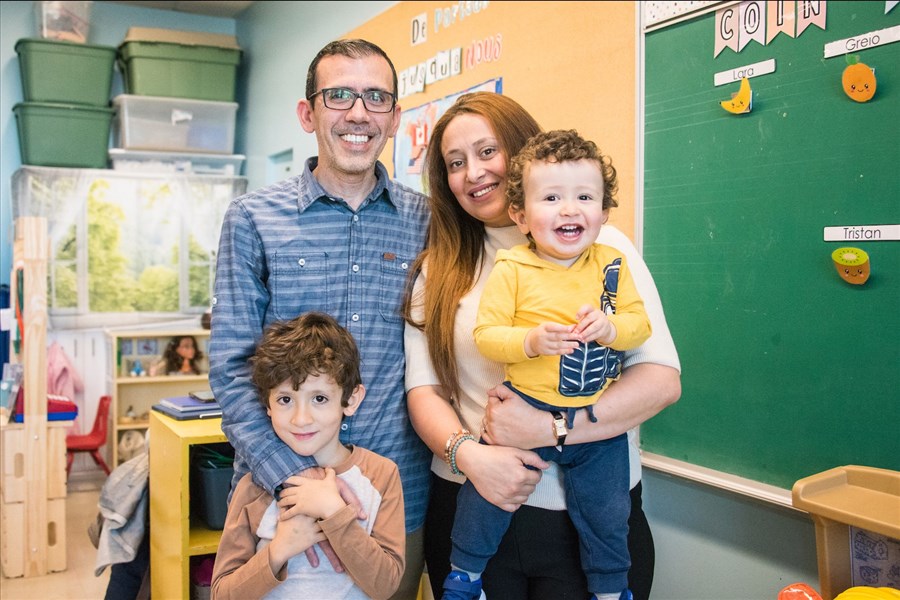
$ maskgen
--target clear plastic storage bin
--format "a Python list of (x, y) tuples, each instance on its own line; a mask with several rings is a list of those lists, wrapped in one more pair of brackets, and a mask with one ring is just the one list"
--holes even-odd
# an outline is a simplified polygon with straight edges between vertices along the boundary
[(120, 171), (143, 172), (167, 172), (190, 173), (205, 175), (240, 176), (241, 168), (246, 156), (240, 155), (205, 154), (172, 152), (140, 151), (125, 150), (120, 148), (109, 149), (109, 156), (114, 170)]
[(190, 99), (126, 95), (118, 95), (113, 100), (117, 115), (114, 125), (116, 147), (128, 150), (148, 150), (168, 152), (184, 152), (233, 155), (235, 122), (238, 103), (229, 102), (203, 101)]
[(42, 38), (75, 42), (80, 43), (86, 43), (89, 37), (91, 1), (38, 1), (34, 3), (35, 7), (39, 34)]

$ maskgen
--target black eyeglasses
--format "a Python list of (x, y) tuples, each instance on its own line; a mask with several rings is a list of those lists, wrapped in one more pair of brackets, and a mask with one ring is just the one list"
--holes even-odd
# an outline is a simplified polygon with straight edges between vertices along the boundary
[(311, 95), (308, 99), (312, 100), (315, 96), (321, 94), (325, 107), (330, 109), (346, 111), (352, 109), (357, 99), (361, 98), (365, 107), (369, 112), (378, 113), (389, 113), (394, 109), (395, 101), (393, 94), (378, 90), (371, 90), (359, 93), (347, 88), (325, 88)]

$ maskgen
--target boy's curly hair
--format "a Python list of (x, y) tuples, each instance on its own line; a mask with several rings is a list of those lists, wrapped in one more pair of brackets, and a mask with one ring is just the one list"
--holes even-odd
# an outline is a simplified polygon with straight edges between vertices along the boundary
[(291, 320), (272, 323), (265, 331), (250, 362), (252, 370), (252, 380), (257, 388), (259, 402), (268, 409), (269, 393), (286, 380), (291, 380), (295, 391), (311, 375), (326, 375), (331, 377), (342, 390), (341, 406), (346, 406), (350, 396), (361, 383), (359, 351), (352, 335), (327, 313), (309, 312)]
[(534, 135), (511, 161), (507, 174), (506, 196), (509, 206), (516, 211), (524, 210), (525, 196), (523, 182), (527, 167), (534, 161), (556, 162), (560, 163), (568, 161), (587, 160), (596, 161), (599, 165), (604, 182), (603, 208), (607, 209), (618, 206), (615, 196), (618, 186), (616, 170), (613, 166), (610, 158), (602, 154), (595, 143), (580, 136), (576, 130), (552, 130)]

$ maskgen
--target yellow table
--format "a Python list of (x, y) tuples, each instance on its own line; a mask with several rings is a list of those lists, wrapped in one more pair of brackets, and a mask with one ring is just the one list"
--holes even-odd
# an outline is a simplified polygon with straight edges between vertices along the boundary
[(169, 600), (190, 599), (190, 557), (211, 554), (217, 551), (221, 530), (211, 530), (198, 519), (190, 519), (190, 451), (192, 446), (224, 442), (228, 441), (221, 429), (221, 418), (214, 418), (179, 421), (151, 410), (150, 423), (150, 537), (151, 597)]

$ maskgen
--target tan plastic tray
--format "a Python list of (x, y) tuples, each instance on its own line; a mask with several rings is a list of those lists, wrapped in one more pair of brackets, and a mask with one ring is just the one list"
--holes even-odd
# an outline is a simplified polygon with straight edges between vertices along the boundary
[(797, 481), (792, 490), (793, 506), (809, 512), (815, 524), (820, 591), (823, 599), (830, 600), (851, 586), (850, 526), (855, 527), (896, 539), (900, 539), (900, 472), (864, 466), (842, 466)]
[(863, 466), (845, 466), (829, 470), (797, 481), (792, 490), (793, 505), (810, 513), (900, 540), (900, 472)]

